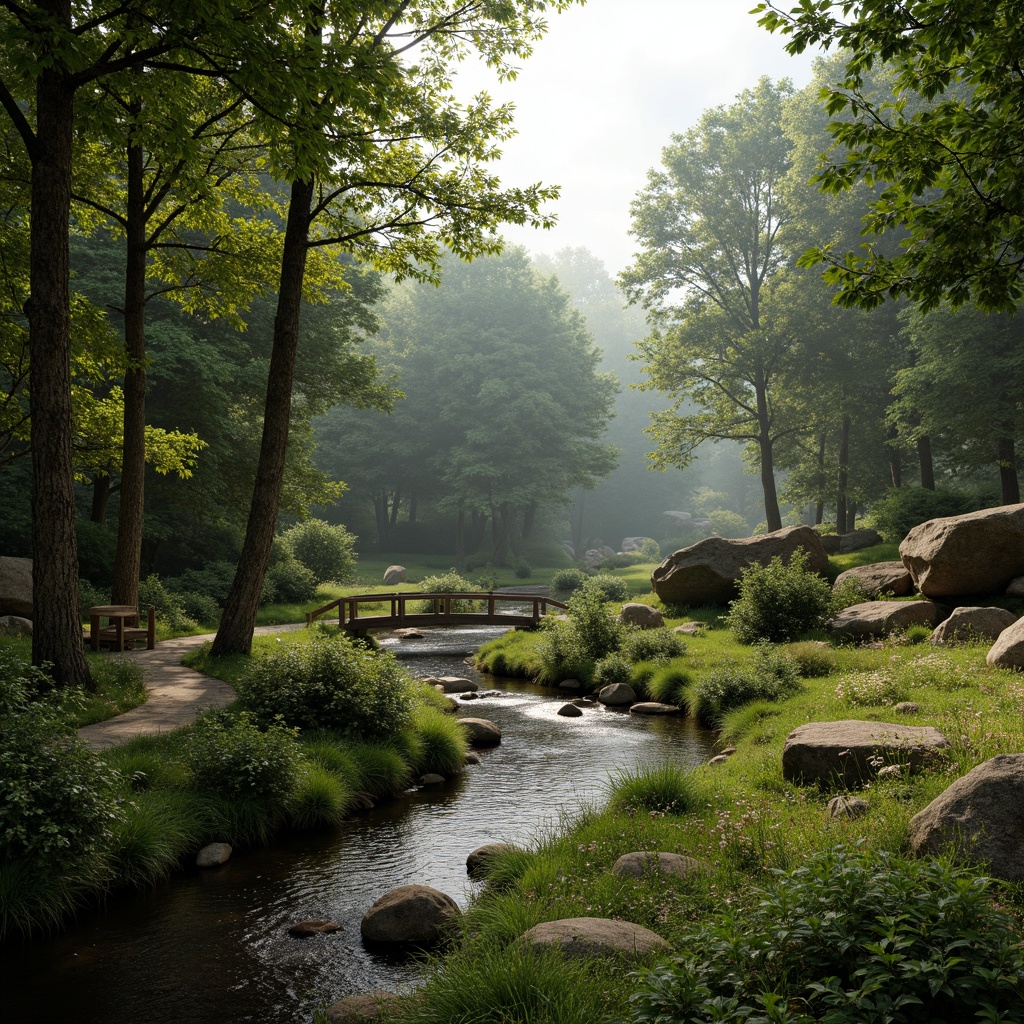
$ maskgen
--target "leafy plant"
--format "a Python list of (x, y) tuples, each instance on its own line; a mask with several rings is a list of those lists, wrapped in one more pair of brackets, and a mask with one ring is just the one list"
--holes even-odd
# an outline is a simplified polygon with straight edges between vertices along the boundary
[(821, 627), (833, 612), (833, 600), (831, 588), (825, 579), (807, 570), (808, 553), (801, 549), (793, 553), (788, 564), (776, 555), (767, 565), (752, 564), (743, 569), (738, 586), (739, 597), (731, 603), (727, 621), (741, 642), (752, 643), (763, 640), (777, 643), (797, 639), (803, 634)]
[(298, 603), (312, 601), (316, 596), (318, 584), (314, 572), (296, 558), (292, 557), (285, 557), (271, 565), (268, 570), (268, 577), (273, 589), (273, 600), (282, 603)]
[(579, 568), (571, 567), (557, 570), (551, 577), (551, 587), (556, 593), (567, 594), (573, 592), (581, 588), (588, 578), (588, 574)]
[(667, 964), (638, 973), (639, 987), (631, 998), (631, 1024), (699, 1024), (709, 1022), (860, 1024), (885, 1021), (918, 1024), (973, 1020), (1024, 1022), (1024, 963), (1016, 921), (996, 905), (994, 882), (942, 861), (907, 860), (885, 852), (838, 848), (816, 855), (790, 874), (778, 874), (775, 886), (756, 890), (744, 904), (687, 937), (683, 953)]
[[(476, 592), (481, 588), (463, 577), (453, 568), (445, 573), (424, 577), (419, 584), (420, 590), (426, 593), (434, 593), (447, 594)], [(464, 612), (472, 610), (474, 602), (470, 600), (455, 600), (451, 602), (452, 612)], [(433, 602), (424, 601), (419, 609), (428, 612), (433, 610)]]
[(319, 634), (307, 644), (290, 646), (252, 663), (236, 685), (244, 706), (264, 725), (269, 725), (279, 716), (290, 726), (305, 729), (325, 728), (334, 730), (341, 736), (372, 741), (389, 737), (406, 726), (410, 717), (413, 700), (408, 678), (390, 653), (368, 649), (342, 634)]
[(667, 628), (642, 629), (632, 628), (625, 631), (621, 641), (621, 650), (624, 656), (633, 662), (663, 660), (681, 657), (686, 651), (686, 643), (682, 636)]
[(630, 684), (632, 675), (632, 662), (620, 652), (614, 652), (607, 655), (596, 662), (593, 673), (593, 685), (597, 688), (615, 684)]
[(342, 525), (332, 525), (322, 520), (310, 519), (298, 523), (283, 532), (279, 539), (281, 546), (303, 565), (312, 572), (317, 584), (328, 582), (345, 582), (353, 577), (356, 564), (356, 555), (354, 549), (356, 538)]
[(624, 579), (606, 574), (598, 574), (587, 579), (584, 584), (584, 589), (589, 589), (599, 594), (604, 602), (625, 601), (629, 594), (628, 585)]
[(723, 716), (728, 712), (756, 700), (778, 701), (792, 695), (800, 688), (796, 667), (776, 648), (768, 644), (760, 644), (749, 667), (721, 667), (694, 682), (686, 694), (687, 710), (699, 723), (709, 728), (721, 727)]
[(884, 496), (872, 504), (870, 518), (872, 526), (892, 543), (900, 543), (913, 527), (932, 519), (964, 514), (999, 503), (991, 494), (938, 489), (932, 490), (920, 487), (900, 487), (889, 489)]

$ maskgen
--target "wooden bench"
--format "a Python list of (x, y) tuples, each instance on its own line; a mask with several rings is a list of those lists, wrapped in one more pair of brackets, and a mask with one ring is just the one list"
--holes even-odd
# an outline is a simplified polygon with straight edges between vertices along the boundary
[[(147, 610), (147, 623), (145, 627), (139, 627), (139, 610), (121, 606), (97, 606), (90, 609), (90, 630), (88, 639), (93, 650), (99, 650), (101, 646), (113, 650), (122, 651), (133, 648), (137, 642), (145, 641), (147, 649), (155, 649), (155, 609), (151, 605)], [(101, 618), (108, 618), (108, 625), (100, 626)]]

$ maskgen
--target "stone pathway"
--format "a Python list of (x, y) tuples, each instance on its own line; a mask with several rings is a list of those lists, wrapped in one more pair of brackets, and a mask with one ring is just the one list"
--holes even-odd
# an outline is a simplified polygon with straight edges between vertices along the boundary
[[(192, 723), (200, 711), (227, 705), (236, 699), (236, 692), (225, 682), (181, 665), (181, 658), (189, 651), (212, 639), (214, 634), (184, 637), (159, 642), (153, 650), (134, 650), (115, 655), (135, 660), (142, 668), (147, 691), (147, 700), (143, 705), (106, 721), (86, 726), (78, 730), (79, 737), (94, 750), (103, 750), (137, 736), (160, 734)], [(302, 624), (256, 627), (255, 634), (274, 633), (303, 628)]]

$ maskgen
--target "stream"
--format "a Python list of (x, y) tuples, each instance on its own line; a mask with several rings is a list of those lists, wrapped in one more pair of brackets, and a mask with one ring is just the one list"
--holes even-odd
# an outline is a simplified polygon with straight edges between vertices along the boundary
[[(466, 856), (478, 846), (496, 841), (526, 844), (558, 827), (561, 816), (604, 801), (610, 774), (649, 760), (695, 765), (707, 760), (714, 737), (680, 718), (640, 717), (596, 706), (577, 719), (556, 715), (568, 696), (518, 680), (482, 677), (463, 663), (466, 655), (501, 631), (500, 627), (435, 630), (417, 642), (384, 638), (414, 676), (459, 675), (476, 679), (493, 695), (463, 703), (460, 716), (488, 718), (502, 727), (503, 741), (457, 778), (380, 805), (338, 828), (281, 837), (269, 848), (238, 853), (222, 868), (186, 871), (144, 893), (112, 896), (101, 908), (86, 912), (63, 935), (1, 950), (2, 1019), (11, 1024), (166, 1024), (230, 1022), (309, 1022), (316, 1006), (376, 987), (396, 992), (415, 986), (422, 974), (414, 958), (364, 950), (359, 927), (363, 914), (385, 891), (417, 882), (441, 889), (465, 907), (477, 886), (466, 878)], [(298, 940), (287, 935), (288, 925), (307, 918), (329, 919), (343, 925), (339, 933)]]

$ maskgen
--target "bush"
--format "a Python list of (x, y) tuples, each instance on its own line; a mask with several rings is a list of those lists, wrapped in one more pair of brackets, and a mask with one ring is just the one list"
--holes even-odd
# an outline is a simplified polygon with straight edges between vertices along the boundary
[(317, 584), (328, 582), (345, 582), (354, 576), (356, 561), (354, 547), (356, 539), (342, 524), (333, 526), (322, 520), (311, 519), (292, 526), (281, 534), (280, 541), (285, 550), (312, 572)]
[(596, 662), (593, 674), (593, 683), (596, 689), (615, 684), (630, 684), (632, 677), (632, 663), (620, 653), (614, 652)]
[(110, 591), (101, 589), (95, 586), (88, 579), (79, 579), (78, 584), (78, 600), (80, 617), (84, 620), (88, 620), (88, 610), (91, 606), (110, 604)]
[(551, 580), (551, 586), (554, 592), (565, 594), (571, 593), (581, 588), (589, 577), (582, 569), (573, 567), (560, 569), (553, 574)]
[(587, 579), (584, 584), (584, 588), (595, 592), (601, 595), (602, 600), (606, 602), (626, 600), (629, 594), (628, 584), (624, 579), (606, 574), (599, 574)]
[(999, 498), (987, 492), (972, 492), (937, 489), (933, 491), (918, 487), (901, 487), (891, 489), (871, 506), (870, 519), (871, 525), (891, 543), (900, 543), (912, 528), (928, 520), (963, 514), (999, 504)]
[(113, 788), (119, 778), (79, 740), (69, 722), (82, 695), (72, 690), (56, 690), (47, 674), (27, 664), (7, 650), (0, 648), (0, 863), (31, 857), (38, 873), (57, 867), (62, 872), (108, 847), (119, 816)]
[(144, 608), (150, 605), (154, 607), (157, 619), (172, 632), (187, 633), (198, 629), (198, 623), (187, 614), (179, 595), (168, 589), (156, 574), (151, 574), (139, 583), (139, 607)]
[(196, 622), (201, 626), (207, 624), (216, 624), (219, 620), (221, 613), (221, 608), (213, 598), (204, 593), (189, 591), (183, 591), (176, 596), (186, 616)]
[(569, 614), (566, 620), (552, 620), (544, 625), (546, 634), (539, 647), (538, 654), (543, 666), (542, 678), (548, 682), (556, 682), (569, 676), (591, 681), (596, 662), (619, 648), (625, 628), (607, 612), (602, 594), (594, 588), (585, 587), (572, 594), (569, 600)]
[(804, 678), (818, 678), (827, 676), (836, 670), (838, 665), (834, 651), (826, 644), (819, 642), (809, 641), (789, 645), (784, 652), (786, 657), (795, 667), (798, 674)]
[(669, 963), (640, 973), (629, 1020), (638, 1024), (727, 1021), (850, 1024), (887, 1021), (915, 1024), (979, 1019), (1006, 1022), (1024, 1022), (1024, 964), (1017, 922), (996, 904), (995, 883), (944, 862), (908, 860), (887, 853), (838, 849), (814, 856), (792, 873), (780, 876), (774, 887), (755, 891), (753, 898), (685, 939), (682, 954)]
[(255, 717), (245, 711), (235, 714), (218, 709), (201, 715), (189, 733), (184, 754), (185, 762), (192, 774), (193, 786), (200, 791), (214, 793), (231, 798), (256, 798), (273, 804), (287, 800), (295, 791), (303, 765), (302, 751), (297, 741), (298, 730), (287, 726), (279, 719), (269, 723), (265, 729), (260, 728)]
[[(442, 574), (424, 577), (419, 584), (420, 590), (426, 593), (435, 593), (448, 594), (474, 592), (480, 590), (477, 586), (460, 575), (456, 569), (452, 568), (447, 572)], [(473, 602), (469, 600), (457, 600), (451, 602), (451, 608), (453, 612), (467, 612), (473, 610)], [(423, 602), (419, 610), (429, 612), (433, 611), (433, 602)]]
[(220, 560), (206, 563), (202, 569), (187, 569), (176, 578), (165, 580), (166, 588), (176, 593), (193, 592), (205, 594), (215, 602), (219, 607), (223, 608), (235, 576), (236, 566), (232, 562)]
[(779, 701), (799, 691), (800, 685), (796, 667), (778, 649), (766, 644), (760, 644), (750, 667), (745, 669), (738, 666), (718, 669), (693, 684), (686, 695), (688, 712), (707, 728), (720, 728), (723, 716), (729, 711), (756, 700)]
[(751, 530), (745, 517), (732, 511), (724, 509), (716, 509), (708, 513), (708, 518), (711, 523), (711, 527), (715, 535), (725, 538), (739, 538), (751, 536)]
[(526, 559), (516, 556), (511, 560), (511, 564), (515, 577), (519, 579), (529, 579), (532, 575), (532, 567)]
[(316, 636), (309, 644), (292, 646), (252, 663), (236, 686), (244, 706), (255, 714), (261, 723), (268, 724), (281, 715), (288, 726), (304, 729), (324, 728), (333, 730), (345, 737), (373, 741), (391, 736), (408, 725), (413, 703), (410, 682), (392, 654), (366, 648), (342, 634)]
[(313, 600), (317, 592), (318, 584), (314, 573), (297, 559), (293, 557), (287, 557), (270, 566), (268, 576), (274, 591), (274, 600), (283, 603), (305, 603)]
[(646, 537), (642, 540), (640, 553), (644, 562), (661, 561), (661, 551), (660, 546), (656, 540), (652, 538)]
[(665, 627), (650, 629), (629, 628), (624, 632), (621, 642), (621, 652), (632, 662), (664, 660), (681, 657), (686, 651), (686, 643), (682, 636)]
[(727, 622), (742, 643), (752, 643), (762, 640), (777, 643), (796, 639), (803, 634), (821, 627), (833, 613), (832, 591), (827, 581), (806, 569), (809, 553), (797, 549), (787, 565), (776, 555), (767, 565), (751, 564), (742, 570), (738, 587), (739, 597), (731, 603)]

